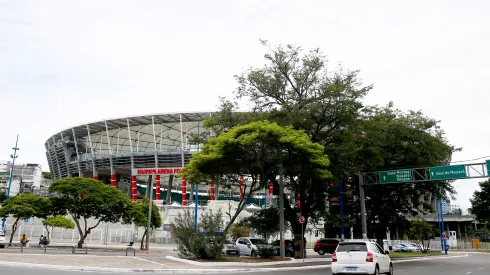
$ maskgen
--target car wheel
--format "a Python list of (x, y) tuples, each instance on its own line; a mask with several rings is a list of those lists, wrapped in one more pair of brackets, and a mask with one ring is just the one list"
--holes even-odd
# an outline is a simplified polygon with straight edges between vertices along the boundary
[(251, 253), (251, 257), (256, 258), (257, 256), (257, 252), (256, 251), (252, 251)]
[(393, 270), (393, 266), (394, 265), (390, 264), (389, 271), (387, 274), (389, 275), (393, 275), (394, 274)]
[(377, 266), (376, 265), (374, 275), (379, 275), (379, 267)]
[(318, 251), (319, 256), (320, 255), (324, 255), (325, 253), (325, 251), (324, 250), (320, 248)]

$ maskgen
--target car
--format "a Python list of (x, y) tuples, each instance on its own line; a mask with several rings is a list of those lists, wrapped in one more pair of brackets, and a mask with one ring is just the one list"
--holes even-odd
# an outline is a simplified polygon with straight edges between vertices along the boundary
[[(285, 240), (285, 256), (288, 257), (293, 257), (295, 256), (294, 245), (294, 241), (292, 240)], [(280, 240), (277, 240), (271, 243), (271, 244), (276, 250), (276, 255), (280, 256)], [(306, 250), (305, 248), (304, 254), (306, 257)]]
[(394, 244), (392, 248), (393, 252), (410, 252), (410, 250), (406, 245), (402, 244)]
[(388, 257), (389, 251), (384, 251), (378, 244), (368, 241), (358, 241), (354, 242), (343, 242), (339, 243), (337, 249), (332, 255), (332, 261), (331, 266), (332, 274), (379, 274), (383, 273), (393, 275), (393, 265), (389, 255)]
[(323, 254), (328, 253), (330, 254), (334, 253), (339, 243), (339, 241), (335, 239), (329, 239), (323, 238), (318, 240), (317, 240), (314, 245), (314, 252), (316, 252), (320, 255), (325, 255)]
[(264, 247), (268, 246), (272, 247), (266, 241), (262, 239), (250, 237), (241, 237), (243, 238), (238, 238), (236, 241), (236, 245), (239, 249), (240, 253), (240, 255), (245, 255), (255, 257), (259, 247)]
[(225, 256), (240, 256), (240, 250), (236, 244), (228, 241), (224, 244), (222, 251), (222, 254)]
[(419, 248), (410, 244), (404, 243), (401, 244), (404, 245), (406, 248), (407, 246), (408, 252), (416, 252), (420, 249)]

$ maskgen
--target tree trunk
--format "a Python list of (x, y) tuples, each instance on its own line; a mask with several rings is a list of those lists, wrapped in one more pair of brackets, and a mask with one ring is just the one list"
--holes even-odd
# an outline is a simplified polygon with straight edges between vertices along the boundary
[(79, 248), (83, 248), (84, 241), (88, 235), (90, 233), (86, 233), (82, 236), (83, 235), (79, 235), (81, 236), (79, 241), (78, 242), (77, 247)]
[(15, 222), (12, 225), (12, 231), (10, 236), (9, 245), (10, 246), (11, 246), (13, 239), (15, 233), (18, 228), (18, 223), (20, 218), (17, 218)]
[(44, 226), (47, 232), (47, 239), (50, 240), (50, 232), (47, 225)]
[(143, 250), (144, 250), (145, 239), (147, 236), (147, 230), (145, 227), (145, 230), (141, 240), (140, 249)]

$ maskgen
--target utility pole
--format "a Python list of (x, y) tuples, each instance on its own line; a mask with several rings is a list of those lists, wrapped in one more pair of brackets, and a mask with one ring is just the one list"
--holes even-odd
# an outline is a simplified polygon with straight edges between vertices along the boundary
[(284, 231), (284, 225), (285, 221), (284, 212), (284, 193), (283, 172), (283, 167), (282, 158), (281, 160), (279, 170), (279, 200), (280, 230), (280, 257), (283, 258), (285, 257), (285, 250)]
[(359, 186), (360, 194), (361, 214), (362, 233), (362, 237), (363, 239), (367, 239), (367, 227), (366, 214), (365, 201), (365, 197), (363, 181), (363, 176), (360, 172), (359, 175)]
[[(10, 196), (10, 193), (11, 187), (14, 171), (15, 163), (15, 159), (18, 157), (16, 153), (19, 149), (17, 146), (18, 146), (18, 139), (19, 135), (17, 133), (16, 143), (14, 148), (11, 148), (14, 150), (14, 154), (12, 156), (11, 154), (12, 162), (11, 171), (9, 179), (8, 190), (6, 195), (6, 199), (8, 200)], [(1, 228), (4, 233), (5, 231), (5, 227), (6, 217), (3, 217), (2, 220), (2, 226)]]

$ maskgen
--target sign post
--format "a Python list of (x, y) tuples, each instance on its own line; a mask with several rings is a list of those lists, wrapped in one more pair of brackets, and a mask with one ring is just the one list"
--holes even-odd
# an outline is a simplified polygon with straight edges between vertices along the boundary
[(448, 166), (430, 167), (429, 170), (430, 179), (433, 180), (441, 180), (460, 179), (467, 178), (466, 166), (464, 165), (451, 165), (453, 166)]
[(304, 216), (300, 216), (299, 215), (298, 220), (301, 226), (302, 232), (301, 237), (302, 235), (301, 244), (302, 242), (301, 249), (302, 249), (301, 253), (303, 261), (304, 264), (304, 260), (305, 256), (304, 253), (305, 249), (304, 238), (304, 230), (303, 225), (305, 222), (305, 218)]
[(486, 160), (487, 174), (489, 177), (490, 175), (490, 160)]
[(400, 169), (402, 170), (381, 171), (379, 173), (379, 178), (380, 184), (397, 183), (401, 183), (412, 182), (412, 173), (411, 169)]

